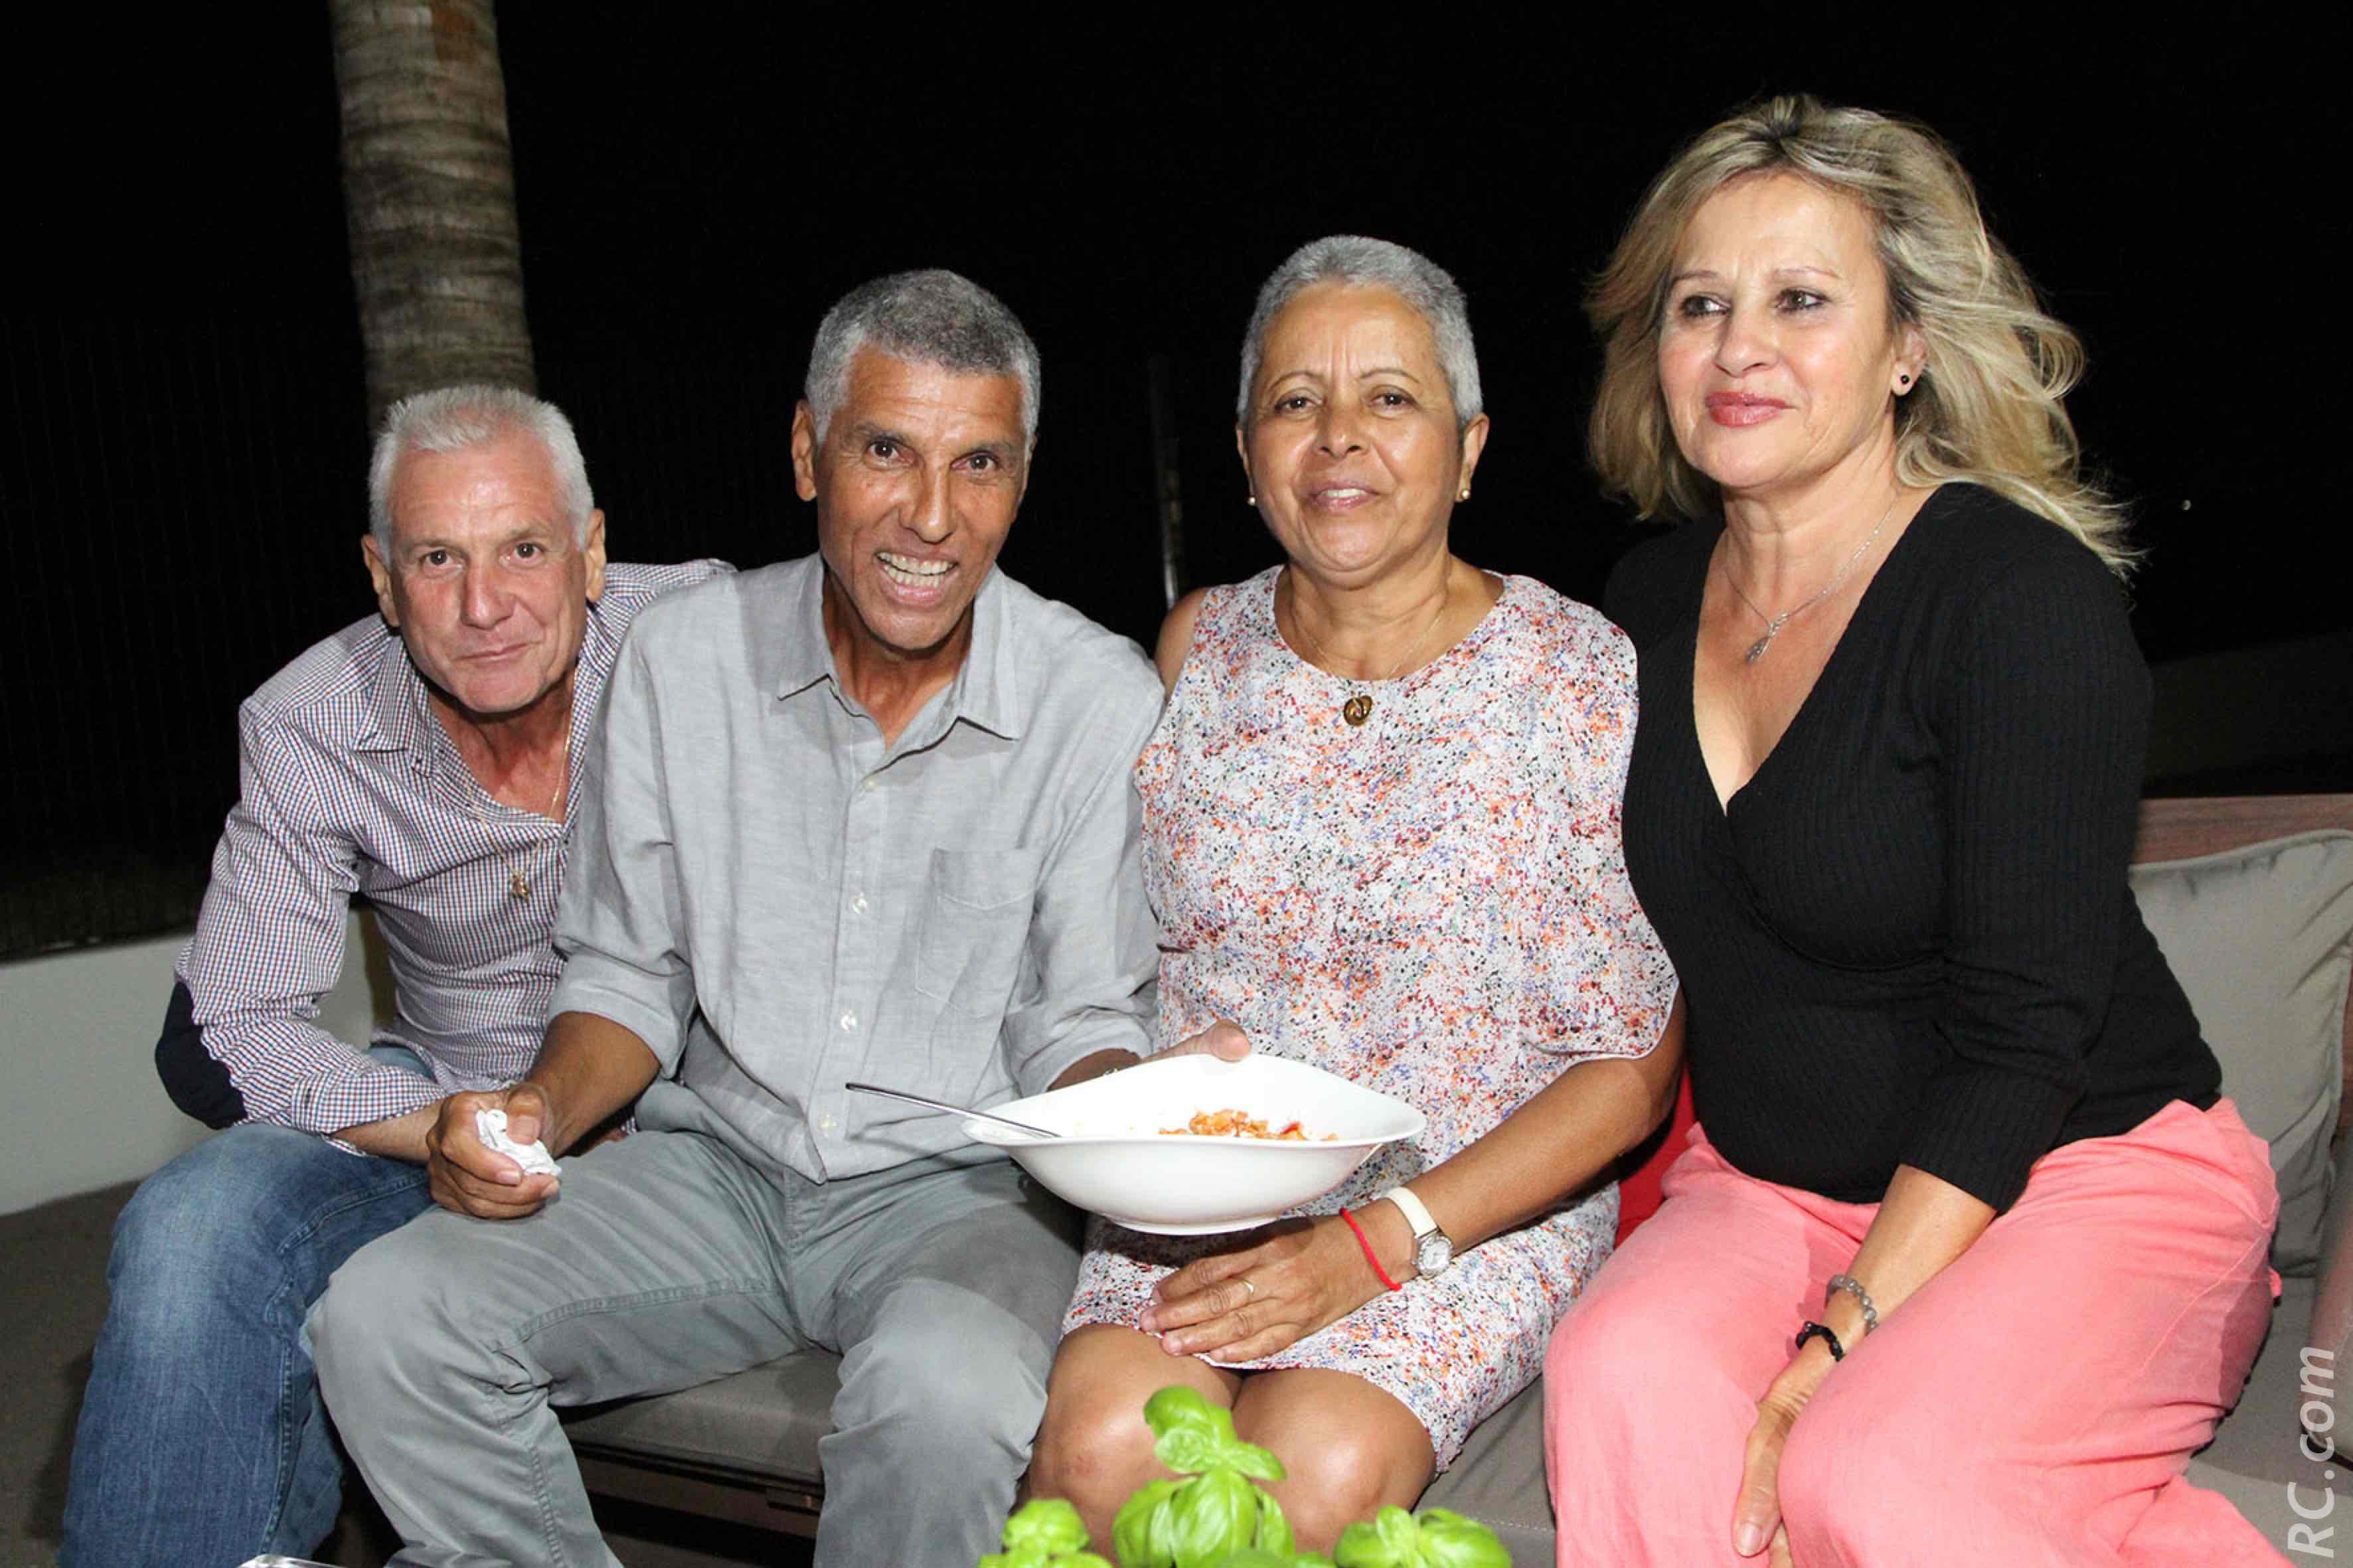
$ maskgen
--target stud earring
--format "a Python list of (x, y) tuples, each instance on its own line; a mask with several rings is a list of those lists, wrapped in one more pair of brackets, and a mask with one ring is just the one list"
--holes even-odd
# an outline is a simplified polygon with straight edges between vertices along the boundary
[(1913, 380), (1913, 376), (1907, 373), (1899, 375), (1899, 386), (1908, 387)]
[(1466, 487), (1460, 489), (1457, 497), (1458, 502), (1467, 502), (1471, 496), (1470, 489)]
[(1254, 491), (1246, 495), (1246, 504), (1254, 508), (1256, 500)]

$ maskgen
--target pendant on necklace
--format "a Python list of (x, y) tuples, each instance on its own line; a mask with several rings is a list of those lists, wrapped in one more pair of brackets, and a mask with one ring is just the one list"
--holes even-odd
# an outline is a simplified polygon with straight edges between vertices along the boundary
[(531, 888), (520, 873), (511, 869), (511, 894), (516, 900), (527, 900), (531, 895)]
[(1767, 650), (1773, 637), (1773, 633), (1769, 632), (1751, 646), (1746, 652), (1745, 661), (1751, 664), (1756, 663)]
[(1369, 694), (1358, 693), (1352, 696), (1343, 704), (1342, 714), (1345, 721), (1352, 727), (1362, 727), (1367, 720), (1374, 705)]

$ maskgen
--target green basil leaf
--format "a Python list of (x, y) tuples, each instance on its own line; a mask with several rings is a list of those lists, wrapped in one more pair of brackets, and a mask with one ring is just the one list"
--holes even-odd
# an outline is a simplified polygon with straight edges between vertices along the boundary
[(1113, 1548), (1124, 1568), (1174, 1568), (1174, 1550), (1168, 1522), (1166, 1503), (1183, 1483), (1173, 1479), (1154, 1480), (1132, 1494), (1116, 1514), (1113, 1526)]
[(1351, 1523), (1344, 1530), (1334, 1552), (1337, 1568), (1414, 1568), (1419, 1532), (1414, 1518), (1401, 1508), (1391, 1505), (1381, 1508), (1374, 1521)]
[(1269, 1450), (1240, 1440), (1228, 1444), (1219, 1461), (1259, 1480), (1280, 1480), (1285, 1479), (1287, 1471), (1277, 1457)]
[(1259, 1498), (1260, 1512), (1253, 1545), (1275, 1552), (1288, 1554), (1295, 1549), (1293, 1531), (1277, 1500), (1271, 1493), (1261, 1491)]
[(1063, 1498), (1035, 1499), (1019, 1509), (1008, 1520), (1003, 1531), (1003, 1543), (1008, 1552), (1031, 1542), (1050, 1552), (1075, 1552), (1087, 1546), (1087, 1531), (1075, 1506)]
[(1183, 1483), (1169, 1502), (1176, 1568), (1208, 1568), (1222, 1557), (1251, 1542), (1257, 1521), (1261, 1492), (1246, 1479), (1231, 1468), (1219, 1467)]
[(1430, 1568), (1513, 1568), (1510, 1554), (1495, 1533), (1484, 1524), (1443, 1508), (1431, 1508), (1419, 1514), (1420, 1562)]
[(1179, 1384), (1163, 1387), (1149, 1397), (1145, 1405), (1145, 1419), (1155, 1435), (1164, 1436), (1173, 1430), (1199, 1430), (1231, 1439), (1234, 1432), (1230, 1412), (1211, 1403), (1196, 1389)]
[(1155, 1441), (1155, 1456), (1170, 1469), (1187, 1474), (1202, 1473), (1219, 1465), (1231, 1444), (1219, 1439), (1215, 1433), (1193, 1427), (1178, 1427), (1166, 1432)]

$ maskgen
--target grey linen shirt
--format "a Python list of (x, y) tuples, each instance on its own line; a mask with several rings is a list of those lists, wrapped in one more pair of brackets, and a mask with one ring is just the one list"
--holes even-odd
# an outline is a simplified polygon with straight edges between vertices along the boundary
[(633, 626), (607, 693), (600, 775), (582, 793), (556, 934), (566, 963), (551, 1008), (607, 1017), (641, 1037), (676, 1083), (657, 1082), (640, 1103), (640, 1126), (707, 1130), (754, 1161), (818, 1181), (874, 1172), (965, 1145), (957, 1121), (842, 1089), (860, 1079), (981, 1107), (1041, 1090), (1075, 1061), (1107, 1047), (1145, 1053), (1157, 938), (1142, 884), (1133, 763), (1158, 718), (1161, 686), (1135, 646), (994, 571), (976, 598), (971, 648), (961, 670), (891, 744), (839, 680), (821, 622), (822, 561), (816, 556), (704, 584), (649, 609)]

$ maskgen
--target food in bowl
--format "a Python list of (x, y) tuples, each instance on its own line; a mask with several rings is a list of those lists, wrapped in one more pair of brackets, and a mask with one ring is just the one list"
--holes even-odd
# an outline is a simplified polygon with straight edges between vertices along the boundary
[[(1269, 1121), (1235, 1109), (1196, 1111), (1185, 1126), (1159, 1128), (1162, 1136), (1183, 1135), (1250, 1138), (1282, 1141), (1308, 1141), (1310, 1136), (1297, 1119), (1288, 1121), (1278, 1130), (1271, 1129)], [(1334, 1142), (1334, 1135), (1325, 1133), (1320, 1141)]]
[[(992, 1111), (1055, 1133), (1039, 1138), (974, 1119), (963, 1123), (966, 1136), (1001, 1147), (1043, 1185), (1073, 1205), (1131, 1229), (1177, 1235), (1229, 1232), (1262, 1225), (1333, 1190), (1384, 1144), (1420, 1136), (1423, 1113), (1403, 1100), (1307, 1064), (1257, 1050), (1235, 1063), (1205, 1055), (1170, 1056), (1062, 1089), (990, 1107)], [(1163, 1134), (1202, 1110), (1232, 1111), (1279, 1131), (1293, 1121), (1315, 1133), (1305, 1138)]]

